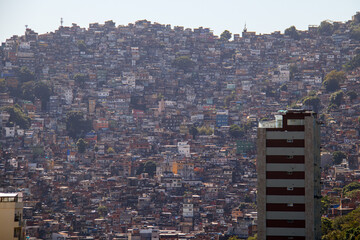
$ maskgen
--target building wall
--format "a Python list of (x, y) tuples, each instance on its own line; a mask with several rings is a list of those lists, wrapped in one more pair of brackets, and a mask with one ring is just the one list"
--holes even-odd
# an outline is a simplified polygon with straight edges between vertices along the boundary
[[(15, 217), (15, 213), (20, 214), (22, 214), (22, 210), (23, 204), (19, 202), (0, 202), (0, 238), (3, 240), (10, 240), (17, 239), (19, 238), (14, 238), (14, 228), (20, 227), (20, 221), (14, 221)], [(23, 232), (23, 229), (19, 230)], [(20, 219), (22, 220), (22, 216)], [(22, 234), (19, 235), (22, 236)]]
[(320, 200), (321, 196), (320, 191), (320, 137), (318, 124), (315, 117), (310, 112), (290, 111), (283, 115), (282, 125), (276, 125), (266, 128), (259, 128), (258, 133), (258, 157), (257, 161), (258, 181), (258, 239), (288, 239), (288, 237), (293, 237), (293, 239), (321, 239), (320, 222)]

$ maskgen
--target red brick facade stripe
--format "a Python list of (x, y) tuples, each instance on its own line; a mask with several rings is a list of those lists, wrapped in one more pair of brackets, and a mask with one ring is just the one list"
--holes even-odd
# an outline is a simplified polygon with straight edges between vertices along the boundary
[(283, 172), (267, 171), (266, 174), (266, 178), (269, 179), (305, 179), (305, 172)]
[(305, 210), (305, 204), (294, 204), (291, 206), (285, 203), (267, 203), (266, 206), (266, 211), (285, 211), (300, 212), (304, 212)]
[(303, 156), (287, 156), (271, 155), (267, 155), (266, 158), (266, 163), (305, 163), (305, 157)]
[(274, 227), (274, 228), (282, 226), (280, 227), (282, 228), (305, 228), (305, 220), (291, 220), (293, 221), (285, 220), (266, 220), (266, 226), (269, 227)]
[(305, 129), (306, 128), (302, 125), (288, 125), (288, 126), (281, 128), (267, 128), (266, 131), (279, 131), (284, 132), (285, 130), (289, 132), (294, 131), (304, 131)]
[(292, 190), (289, 190), (285, 187), (267, 187), (266, 190), (266, 194), (269, 195), (280, 195), (297, 196), (304, 196), (305, 194), (305, 188), (297, 187), (292, 188)]
[(266, 147), (304, 147), (305, 145), (305, 144), (303, 139), (295, 139), (290, 142), (289, 141), (284, 139), (285, 140), (279, 139), (267, 139), (266, 142)]

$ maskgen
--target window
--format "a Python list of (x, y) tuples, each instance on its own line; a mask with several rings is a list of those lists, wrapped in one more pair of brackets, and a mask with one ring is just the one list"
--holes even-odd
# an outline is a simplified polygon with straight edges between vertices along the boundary
[(288, 192), (289, 191), (293, 191), (293, 187), (287, 187)]
[(19, 238), (21, 234), (21, 228), (14, 228), (14, 238)]
[(287, 139), (287, 143), (293, 143), (293, 139)]
[(293, 157), (294, 156), (290, 155), (286, 157), (289, 159), (292, 159)]
[(304, 119), (288, 119), (287, 121), (287, 125), (297, 126), (298, 125), (304, 125)]
[(288, 203), (287, 206), (289, 207), (293, 207), (293, 203)]

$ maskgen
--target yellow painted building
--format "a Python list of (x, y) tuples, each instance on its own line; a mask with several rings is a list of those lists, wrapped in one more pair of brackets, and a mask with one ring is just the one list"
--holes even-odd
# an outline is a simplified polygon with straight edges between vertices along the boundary
[(25, 229), (23, 219), (23, 210), (22, 193), (0, 193), (0, 238), (3, 240), (21, 240), (25, 239)]

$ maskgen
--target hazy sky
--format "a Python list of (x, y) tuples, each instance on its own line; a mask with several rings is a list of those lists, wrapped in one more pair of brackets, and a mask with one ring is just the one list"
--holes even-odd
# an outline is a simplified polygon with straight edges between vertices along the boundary
[(246, 21), (248, 30), (260, 33), (270, 33), (277, 30), (283, 31), (288, 27), (294, 25), (298, 29), (302, 30), (307, 29), (308, 25), (318, 25), (322, 20), (345, 21), (350, 19), (360, 8), (360, 0), (180, 0), (71, 0), (0, 0), (0, 43), (13, 35), (24, 35), (25, 25), (39, 33), (44, 33), (56, 30), (60, 25), (60, 17), (64, 19), (64, 26), (70, 26), (74, 23), (87, 28), (89, 23), (103, 23), (108, 20), (112, 20), (118, 25), (126, 25), (135, 21), (145, 19), (163, 24), (170, 24), (174, 26), (181, 26), (195, 28), (202, 26), (211, 28), (218, 36), (225, 28), (233, 33), (241, 33)]

